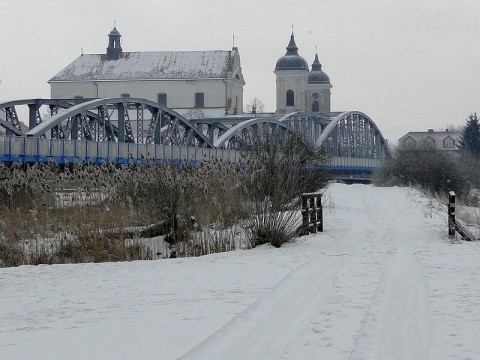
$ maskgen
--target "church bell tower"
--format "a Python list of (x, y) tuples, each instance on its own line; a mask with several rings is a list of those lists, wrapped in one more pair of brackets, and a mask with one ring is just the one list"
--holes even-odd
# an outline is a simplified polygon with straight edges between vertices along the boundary
[(276, 109), (277, 113), (282, 114), (298, 111), (305, 111), (306, 105), (306, 94), (307, 82), (309, 71), (308, 65), (305, 59), (298, 54), (298, 47), (296, 46), (293, 31), (289, 43), (286, 49), (287, 51), (285, 55), (278, 59), (274, 72), (276, 76)]
[(115, 26), (112, 31), (109, 34), (109, 44), (107, 48), (107, 51), (106, 56), (107, 60), (118, 60), (122, 54), (122, 50), (120, 42), (121, 35), (116, 28)]

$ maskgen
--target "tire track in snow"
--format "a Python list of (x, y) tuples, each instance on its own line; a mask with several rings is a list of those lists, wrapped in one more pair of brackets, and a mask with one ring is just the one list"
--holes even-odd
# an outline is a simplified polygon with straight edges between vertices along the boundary
[(420, 264), (413, 253), (400, 248), (398, 254), (389, 254), (385, 258), (385, 266), (370, 307), (366, 313), (360, 332), (355, 337), (355, 347), (349, 358), (350, 360), (379, 359), (397, 360), (402, 359), (429, 359), (432, 345), (434, 322), (429, 299), (430, 292)]
[[(412, 211), (412, 199), (407, 197), (404, 202), (395, 204), (395, 214), (392, 213), (392, 207), (380, 202), (375, 214), (370, 215), (381, 217), (390, 216), (391, 232), (382, 237), (390, 242), (390, 248), (383, 260), (383, 270), (370, 306), (363, 321), (360, 332), (354, 337), (355, 343), (354, 349), (350, 355), (349, 360), (378, 359), (398, 360), (403, 359), (429, 359), (433, 345), (434, 319), (430, 303), (430, 292), (426, 278), (421, 265), (415, 254), (421, 240), (421, 231), (423, 223), (423, 217), (418, 217), (417, 211)], [(405, 227), (395, 222), (395, 215), (402, 211), (400, 218), (410, 218), (410, 226)]]
[(429, 298), (430, 292), (422, 267), (411, 248), (407, 246), (398, 252), (394, 266), (386, 305), (384, 321), (380, 340), (379, 353), (378, 359), (430, 359), (433, 342), (434, 319)]
[(277, 359), (282, 357), (282, 353), (287, 352), (286, 346), (297, 338), (298, 333), (306, 327), (313, 328), (315, 324), (309, 323), (311, 313), (317, 311), (324, 306), (334, 286), (336, 279), (336, 272), (343, 260), (339, 257), (319, 257), (309, 261), (293, 270), (273, 288), (262, 296), (245, 310), (237, 315), (225, 326), (201, 343), (179, 358), (183, 360), (190, 359)]
[[(416, 204), (411, 208), (415, 201), (407, 196), (399, 196), (392, 205), (394, 199), (382, 198), (382, 189), (366, 186), (339, 187), (330, 197), (340, 206), (325, 214), (330, 222), (324, 235), (328, 240), (311, 247), (316, 253), (314, 260), (307, 261), (293, 270), (274, 287), (262, 295), (251, 305), (204, 341), (189, 350), (181, 359), (335, 359), (366, 360), (429, 359), (434, 323), (429, 302), (429, 289), (420, 264), (414, 255), (428, 235), (421, 235), (425, 221)], [(410, 223), (411, 232), (398, 218)]]

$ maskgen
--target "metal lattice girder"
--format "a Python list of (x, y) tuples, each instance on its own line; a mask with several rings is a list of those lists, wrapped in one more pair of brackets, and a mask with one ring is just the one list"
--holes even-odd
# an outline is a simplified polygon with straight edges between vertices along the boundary
[(99, 128), (101, 135), (101, 139), (96, 139), (99, 141), (104, 141), (115, 142), (115, 130), (110, 120), (110, 115), (106, 106), (102, 105), (101, 104), (98, 108), (98, 112), (100, 117)]
[[(7, 117), (6, 121), (0, 121), (0, 126), (4, 127), (9, 135), (25, 135), (20, 126), (20, 122), (28, 124), (29, 130), (39, 125), (42, 121), (42, 114), (49, 116), (55, 115), (52, 111), (53, 108), (57, 113), (59, 108), (67, 109), (75, 105), (80, 100), (76, 99), (25, 99), (23, 100), (19, 100), (0, 102), (0, 108), (5, 110)], [(28, 119), (19, 120), (17, 109), (21, 107), (28, 107)], [(54, 130), (55, 134), (58, 134), (58, 129)], [(86, 101), (86, 99), (81, 99), (82, 101)], [(20, 113), (24, 113), (21, 110)], [(15, 130), (12, 130), (12, 126)]]
[[(152, 115), (147, 136), (145, 143), (151, 143), (152, 141), (157, 144), (162, 143), (162, 139), (166, 139), (175, 145), (179, 145), (187, 143), (192, 145), (204, 147), (212, 147), (213, 144), (185, 118), (179, 114), (154, 102), (145, 99), (127, 98), (113, 98), (109, 99), (97, 99), (89, 101), (73, 106), (43, 122), (27, 133), (28, 136), (40, 136), (50, 129), (79, 114), (85, 114), (104, 124), (108, 140), (113, 141), (109, 135), (108, 123), (110, 123), (110, 127), (115, 129), (112, 123), (121, 121), (121, 126), (117, 126), (114, 134), (118, 141), (134, 141), (135, 139), (131, 125), (127, 123), (130, 115), (126, 116), (124, 109), (137, 108), (141, 106), (148, 109)], [(159, 117), (161, 117), (160, 123), (169, 121), (169, 126), (163, 134), (159, 125)], [(92, 110), (96, 109), (100, 106), (106, 109), (100, 116), (93, 113)], [(117, 119), (111, 118), (115, 112), (117, 115)], [(108, 111), (109, 109), (113, 110), (109, 115)]]
[(144, 115), (143, 108), (142, 104), (136, 104), (137, 120), (137, 143), (143, 143), (144, 137), (144, 132), (143, 134), (144, 128), (143, 123), (144, 119)]
[(339, 113), (321, 113), (299, 112), (292, 112), (294, 113), (286, 114), (278, 120), (288, 125), (296, 132), (306, 141), (311, 142), (316, 142), (319, 138), (321, 134), (326, 127)]
[(152, 115), (152, 117), (150, 123), (148, 127), (147, 136), (145, 142), (146, 144), (150, 144), (155, 143), (155, 139), (159, 144), (161, 139), (157, 139), (155, 132), (156, 129), (161, 128), (162, 111), (156, 108), (147, 106), (147, 110), (148, 109)]
[[(213, 143), (221, 136), (230, 128), (236, 125), (240, 122), (236, 116), (235, 120), (227, 118), (221, 118), (213, 119), (209, 118), (203, 119), (190, 119), (190, 123), (194, 126), (203, 134)], [(242, 121), (248, 120), (251, 118), (244, 117)]]
[[(51, 129), (51, 135), (50, 133), (51, 138), (59, 138), (63, 139), (65, 138), (64, 135), (63, 130), (58, 124)], [(58, 113), (58, 109), (59, 109), (58, 105), (50, 104), (49, 103), (49, 107), (50, 117), (55, 115)]]
[(0, 126), (4, 127), (6, 130), (6, 134), (9, 135), (23, 136), (24, 135), (21, 129), (19, 129), (12, 124), (10, 120), (9, 122), (8, 115), (6, 121), (0, 119)]
[(41, 106), (42, 105), (38, 102), (37, 102), (33, 104), (28, 104), (29, 110), (29, 129), (33, 128), (38, 125), (42, 122), (41, 115), (39, 110)]
[(16, 110), (14, 106), (10, 107), (5, 108), (6, 116), (6, 123), (10, 125), (7, 129), (6, 135), (20, 135), (24, 134), (22, 133)]
[(218, 148), (239, 149), (251, 145), (253, 140), (258, 136), (259, 127), (268, 125), (271, 128), (283, 134), (296, 134), (289, 126), (273, 118), (256, 118), (244, 121), (228, 130), (214, 142), (214, 147)]
[(117, 134), (118, 142), (134, 143), (135, 141), (132, 129), (130, 122), (130, 118), (127, 104), (123, 102), (119, 102), (121, 103), (116, 104), (115, 109), (117, 113), (117, 124), (118, 122), (117, 130)]
[(328, 154), (335, 157), (382, 159), (388, 156), (388, 146), (387, 142), (373, 121), (366, 115), (360, 112), (352, 111), (341, 113), (336, 116), (328, 125), (321, 134), (317, 141), (317, 145), (322, 146), (326, 149)]
[(132, 126), (131, 126), (129, 113), (127, 108), (125, 106), (124, 110), (125, 124), (125, 142), (131, 143), (135, 143), (135, 139), (133, 133)]
[(82, 136), (84, 140), (90, 140), (90, 141), (94, 140), (92, 137), (92, 133), (90, 127), (89, 120), (88, 116), (84, 115), (83, 114), (81, 118), (82, 124)]
[[(0, 107), (6, 110), (6, 120), (0, 120), (0, 125), (6, 129), (8, 135), (25, 135), (21, 129), (16, 107), (24, 105), (29, 107), (29, 126), (35, 126), (28, 131), (28, 136), (45, 136), (49, 129), (51, 138), (68, 139), (89, 139), (99, 141), (116, 141), (210, 147), (225, 147), (238, 149), (246, 146), (254, 140), (256, 132), (263, 126), (275, 126), (283, 132), (296, 132), (307, 142), (313, 142), (324, 147), (333, 156), (354, 158), (381, 159), (388, 155), (388, 146), (380, 131), (370, 118), (364, 114), (357, 111), (337, 113), (319, 113), (297, 112), (285, 115), (276, 120), (274, 116), (266, 117), (230, 116), (215, 118), (187, 120), (176, 112), (149, 100), (130, 98), (113, 98), (109, 99), (29, 99), (0, 103)], [(47, 116), (41, 110), (41, 106), (49, 106)], [(136, 127), (131, 126), (136, 120)]]

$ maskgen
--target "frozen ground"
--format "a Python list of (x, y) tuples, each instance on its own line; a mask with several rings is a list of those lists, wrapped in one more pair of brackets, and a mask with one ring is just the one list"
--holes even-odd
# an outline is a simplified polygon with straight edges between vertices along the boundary
[(480, 243), (451, 243), (447, 236), (445, 208), (408, 189), (336, 184), (330, 187), (325, 198), (325, 233), (304, 237), (279, 249), (265, 246), (254, 249), (194, 258), (121, 263), (44, 266), (0, 269), (0, 360), (34, 359), (352, 359), (381, 360), (410, 359), (480, 359)]

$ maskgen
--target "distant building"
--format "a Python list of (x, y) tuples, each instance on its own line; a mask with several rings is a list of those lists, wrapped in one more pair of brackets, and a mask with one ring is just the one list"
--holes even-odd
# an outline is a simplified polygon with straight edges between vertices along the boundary
[(142, 98), (157, 102), (182, 114), (193, 113), (209, 116), (220, 116), (243, 112), (243, 87), (245, 83), (242, 71), (238, 49), (234, 46), (231, 51), (222, 50), (210, 51), (172, 51), (150, 52), (124, 52), (120, 43), (121, 36), (115, 27), (109, 34), (109, 43), (105, 54), (83, 54), (49, 80), (52, 98), (90, 98), (131, 97)]
[(452, 131), (435, 131), (430, 129), (426, 132), (409, 132), (398, 140), (398, 149), (401, 150), (428, 150), (426, 149), (434, 150), (453, 151), (458, 150), (460, 143), (462, 132)]
[(286, 49), (287, 51), (285, 55), (278, 59), (274, 72), (276, 76), (276, 112), (282, 114), (298, 111), (321, 112), (331, 112), (331, 107), (330, 96), (332, 87), (329, 76), (323, 70), (316, 53), (311, 72), (306, 61), (306, 60), (298, 54), (298, 50), (292, 32), (289, 44)]

